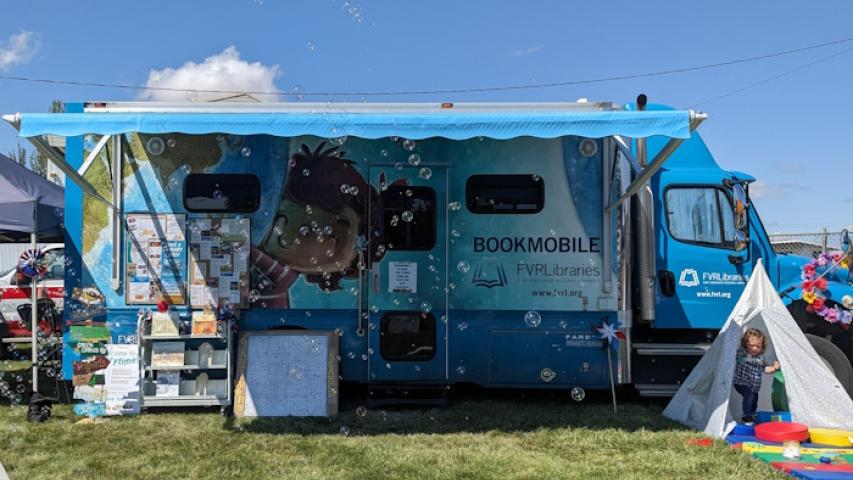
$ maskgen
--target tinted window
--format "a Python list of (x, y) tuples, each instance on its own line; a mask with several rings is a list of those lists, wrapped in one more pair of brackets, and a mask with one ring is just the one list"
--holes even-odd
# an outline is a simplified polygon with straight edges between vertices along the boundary
[(383, 235), (387, 250), (430, 250), (435, 246), (436, 198), (434, 190), (429, 187), (395, 186), (389, 186), (381, 195)]
[(476, 175), (469, 178), (466, 184), (466, 195), (468, 211), (479, 214), (532, 214), (540, 212), (544, 205), (544, 181), (537, 175)]
[(666, 207), (668, 228), (673, 238), (681, 241), (719, 246), (729, 248), (733, 246), (734, 231), (733, 222), (733, 211), (729, 198), (721, 189), (708, 187), (669, 188), (666, 193)]
[(184, 184), (184, 205), (187, 210), (193, 212), (251, 212), (258, 209), (260, 202), (260, 182), (256, 176), (247, 174), (191, 174), (186, 177)]
[(436, 338), (436, 330), (435, 317), (431, 314), (425, 314), (418, 312), (402, 312), (385, 314), (380, 321), (381, 334), (380, 339), (380, 354), (385, 360), (402, 361), (422, 361), (431, 359), (435, 356)]

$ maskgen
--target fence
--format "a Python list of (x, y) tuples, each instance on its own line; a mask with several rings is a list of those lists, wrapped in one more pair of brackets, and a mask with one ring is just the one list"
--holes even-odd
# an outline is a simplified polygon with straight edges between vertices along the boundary
[(810, 258), (816, 257), (823, 252), (839, 251), (841, 248), (841, 232), (832, 232), (825, 230), (824, 231), (815, 233), (775, 234), (768, 235), (771, 243), (776, 253), (784, 253), (798, 255)]

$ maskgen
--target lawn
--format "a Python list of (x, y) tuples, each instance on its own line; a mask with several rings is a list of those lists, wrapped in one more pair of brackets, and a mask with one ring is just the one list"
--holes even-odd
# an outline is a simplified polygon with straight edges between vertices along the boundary
[(595, 396), (578, 405), (565, 394), (471, 392), (452, 395), (448, 407), (421, 409), (364, 410), (358, 397), (344, 400), (344, 410), (335, 419), (289, 419), (238, 421), (209, 411), (152, 413), (137, 417), (111, 418), (96, 424), (77, 424), (67, 405), (55, 407), (54, 418), (44, 424), (27, 424), (23, 407), (0, 406), (0, 458), (12, 479), (63, 478), (176, 478), (415, 479), (680, 478), (784, 478), (770, 467), (717, 441), (710, 447), (693, 446), (688, 441), (702, 436), (660, 416), (664, 404), (637, 399), (628, 401), (614, 418), (607, 396)]

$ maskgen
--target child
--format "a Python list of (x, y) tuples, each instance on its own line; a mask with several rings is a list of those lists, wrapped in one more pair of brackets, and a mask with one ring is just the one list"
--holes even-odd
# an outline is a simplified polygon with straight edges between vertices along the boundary
[(762, 381), (762, 372), (769, 374), (777, 371), (780, 367), (779, 362), (768, 363), (764, 356), (766, 341), (764, 334), (758, 329), (750, 328), (743, 335), (740, 342), (740, 347), (737, 352), (734, 380), (734, 388), (743, 398), (742, 406), (743, 414), (742, 421), (747, 425), (753, 425), (757, 407), (758, 395)]

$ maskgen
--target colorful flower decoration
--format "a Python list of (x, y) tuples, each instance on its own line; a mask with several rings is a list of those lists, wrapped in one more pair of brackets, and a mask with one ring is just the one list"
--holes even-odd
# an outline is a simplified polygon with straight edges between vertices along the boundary
[(818, 276), (818, 270), (828, 266), (840, 266), (847, 269), (847, 257), (839, 253), (823, 253), (802, 267), (802, 299), (808, 304), (806, 308), (807, 312), (816, 314), (832, 324), (839, 323), (844, 329), (848, 329), (853, 321), (853, 314), (850, 310), (853, 306), (853, 299), (848, 295), (843, 298), (841, 304), (831, 307), (827, 306), (825, 291), (828, 287), (828, 281), (822, 276)]

